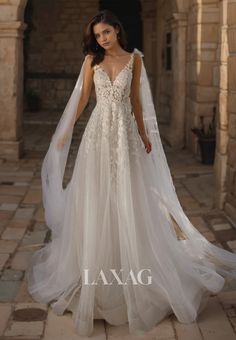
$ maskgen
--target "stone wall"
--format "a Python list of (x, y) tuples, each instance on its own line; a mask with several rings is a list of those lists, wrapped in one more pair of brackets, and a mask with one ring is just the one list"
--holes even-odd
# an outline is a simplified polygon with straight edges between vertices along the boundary
[(228, 66), (228, 127), (228, 138), (229, 136), (227, 151), (228, 156), (227, 161), (227, 191), (225, 207), (226, 212), (236, 221), (236, 15), (235, 17), (236, 9), (236, 1), (228, 0), (228, 45), (229, 49)]
[[(157, 32), (156, 47), (157, 53), (156, 78), (156, 82), (157, 82), (155, 95), (156, 101), (156, 106), (158, 109), (158, 120), (159, 124), (169, 124), (171, 119), (172, 106), (173, 86), (173, 70), (166, 70), (165, 64), (167, 56), (166, 55), (166, 36), (167, 32), (172, 33), (171, 19), (174, 11), (175, 12), (173, 1), (167, 1), (161, 2), (160, 0), (157, 7), (156, 28)], [(173, 39), (172, 41), (172, 48), (173, 46)]]
[(37, 94), (41, 99), (43, 109), (63, 109), (73, 88), (79, 73), (83, 57), (81, 45), (84, 26), (92, 16), (96, 13), (98, 6), (98, 1), (93, 0), (85, 1), (70, 0), (46, 1), (41, 1), (33, 0), (28, 4), (29, 18), (29, 35), (26, 30), (25, 54), (26, 58), (25, 73), (25, 95), (31, 90)]
[(217, 123), (216, 140), (216, 145), (215, 160), (214, 165), (215, 185), (214, 200), (217, 207), (223, 208), (227, 191), (226, 182), (226, 170), (228, 155), (227, 151), (228, 141), (228, 111), (227, 103), (228, 93), (228, 28), (227, 21), (228, 7), (227, 0), (221, 0), (219, 4), (220, 16), (219, 44), (219, 74), (219, 99)]
[(188, 18), (187, 51), (187, 88), (186, 111), (186, 146), (196, 154), (199, 153), (197, 139), (191, 131), (191, 127), (195, 126), (199, 126), (200, 120), (200, 116), (204, 116), (204, 122), (207, 127), (212, 118), (214, 105), (218, 110), (219, 78), (219, 62), (218, 58), (219, 52), (219, 0), (203, 0), (201, 1), (193, 1), (189, 11)]

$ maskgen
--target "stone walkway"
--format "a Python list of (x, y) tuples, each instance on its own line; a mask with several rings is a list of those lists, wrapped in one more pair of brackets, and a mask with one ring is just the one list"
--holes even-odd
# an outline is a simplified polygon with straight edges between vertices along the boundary
[[(33, 252), (49, 240), (50, 233), (45, 224), (41, 199), (40, 171), (42, 159), (48, 146), (53, 131), (58, 118), (57, 114), (49, 120), (44, 113), (44, 124), (42, 125), (42, 116), (38, 114), (33, 117), (26, 115), (25, 134), (25, 156), (17, 162), (0, 161), (0, 305), (0, 340), (10, 340), (23, 339), (34, 340), (38, 339), (49, 340), (77, 340), (82, 339), (75, 333), (70, 312), (60, 317), (56, 316), (47, 305), (35, 303), (28, 293), (24, 274)], [(215, 209), (212, 204), (213, 184), (213, 169), (209, 166), (203, 166), (184, 150), (177, 154), (165, 147), (167, 157), (171, 170), (178, 195), (182, 205), (192, 222), (208, 240), (229, 250), (236, 252), (236, 230), (234, 225), (224, 213)], [(236, 339), (236, 283), (226, 284), (223, 291), (217, 296), (211, 296), (207, 307), (200, 315), (197, 322), (189, 325), (179, 323), (174, 316), (169, 317), (141, 339), (172, 340), (176, 339), (183, 340), (227, 340)], [(91, 339), (127, 339), (131, 340), (141, 338), (129, 335), (127, 325), (117, 327), (111, 326), (101, 320), (96, 320), (94, 333)], [(81, 135), (87, 119), (86, 115), (81, 118), (80, 124), (76, 127), (67, 170), (67, 179), (71, 175), (74, 158)]]

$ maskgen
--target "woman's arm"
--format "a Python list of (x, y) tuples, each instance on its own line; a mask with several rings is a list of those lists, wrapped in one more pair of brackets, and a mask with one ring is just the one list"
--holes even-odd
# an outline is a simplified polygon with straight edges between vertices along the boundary
[(134, 114), (137, 124), (139, 133), (142, 139), (148, 154), (151, 150), (151, 144), (147, 135), (143, 119), (143, 115), (141, 102), (140, 97), (140, 79), (141, 75), (142, 61), (140, 55), (136, 54), (135, 53), (134, 58), (133, 75), (131, 85), (131, 90), (130, 97), (133, 110)]
[(84, 67), (83, 84), (81, 92), (81, 94), (77, 109), (76, 117), (75, 121), (77, 121), (87, 104), (89, 99), (93, 83), (93, 75), (94, 71), (92, 67), (91, 68), (91, 63), (93, 58), (91, 55), (87, 55), (86, 58)]

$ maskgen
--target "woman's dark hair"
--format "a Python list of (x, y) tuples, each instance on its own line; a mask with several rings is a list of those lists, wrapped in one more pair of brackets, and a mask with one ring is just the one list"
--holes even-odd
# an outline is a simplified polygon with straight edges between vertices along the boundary
[(127, 41), (126, 34), (122, 25), (119, 19), (109, 10), (105, 9), (106, 10), (99, 11), (98, 14), (93, 17), (87, 26), (84, 32), (83, 43), (82, 43), (84, 55), (90, 54), (94, 56), (92, 61), (91, 66), (98, 64), (104, 59), (105, 49), (98, 44), (94, 35), (93, 28), (95, 24), (102, 23), (109, 24), (115, 28), (119, 28), (118, 39), (121, 47), (125, 50), (127, 50)]

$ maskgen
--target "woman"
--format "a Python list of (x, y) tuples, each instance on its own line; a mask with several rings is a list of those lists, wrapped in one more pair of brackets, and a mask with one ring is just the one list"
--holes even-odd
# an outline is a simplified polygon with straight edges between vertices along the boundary
[[(73, 92), (54, 134), (42, 166), (42, 188), (46, 222), (52, 231), (52, 241), (33, 255), (32, 264), (27, 273), (29, 291), (38, 302), (50, 302), (54, 312), (60, 315), (66, 310), (71, 310), (77, 332), (85, 337), (93, 333), (93, 319), (102, 318), (114, 326), (128, 322), (130, 333), (142, 334), (151, 329), (168, 314), (174, 313), (180, 322), (193, 322), (202, 308), (204, 299), (208, 294), (220, 292), (225, 282), (225, 278), (236, 278), (236, 255), (212, 245), (195, 229), (185, 214), (178, 200), (161, 143), (151, 94), (141, 54), (138, 50), (128, 54), (126, 47), (125, 33), (119, 20), (110, 12), (106, 10), (98, 13), (87, 26), (84, 39), (84, 52), (86, 56)], [(87, 104), (94, 81), (97, 102), (86, 127), (79, 147), (72, 177), (65, 189), (62, 185), (64, 172), (74, 125)], [(184, 238), (179, 238), (175, 231), (176, 221)]]

